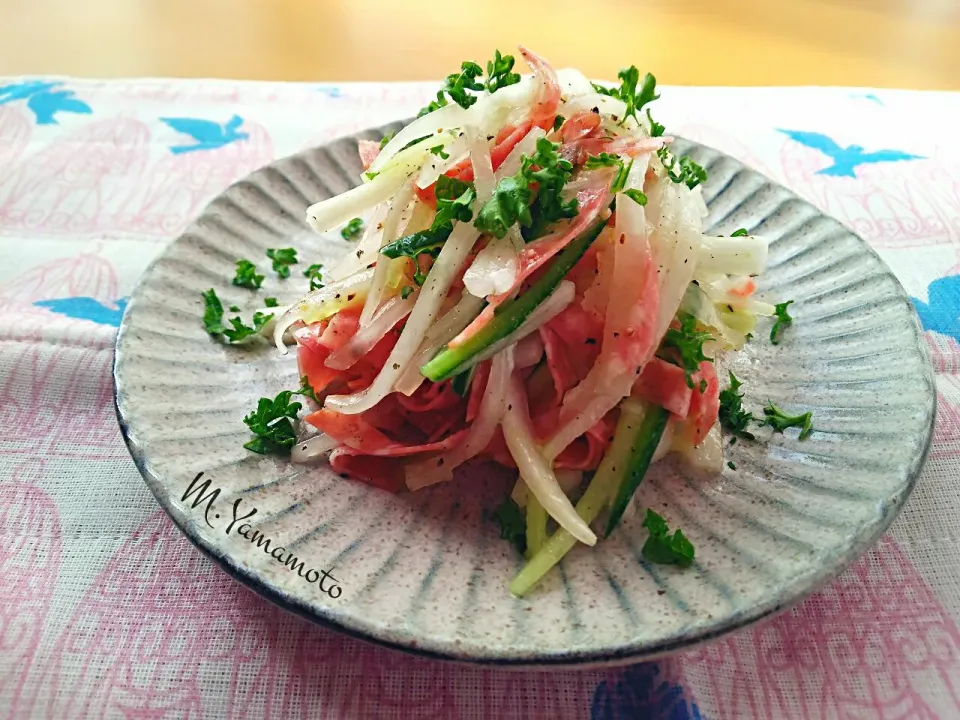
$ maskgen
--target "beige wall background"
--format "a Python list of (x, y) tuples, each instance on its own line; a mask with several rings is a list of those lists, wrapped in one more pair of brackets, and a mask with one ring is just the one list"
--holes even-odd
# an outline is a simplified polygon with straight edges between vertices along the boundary
[(673, 84), (800, 85), (850, 85), (960, 90), (960, 0), (564, 0), (456, 0), (444, 2), (365, 0), (0, 0), (0, 74), (68, 74), (84, 76), (167, 76), (302, 80), (391, 80), (436, 79), (454, 70), (462, 59), (485, 61), (495, 47), (506, 51), (523, 42), (559, 65), (576, 65), (593, 77), (613, 77), (619, 67), (633, 63), (656, 74), (660, 82)]

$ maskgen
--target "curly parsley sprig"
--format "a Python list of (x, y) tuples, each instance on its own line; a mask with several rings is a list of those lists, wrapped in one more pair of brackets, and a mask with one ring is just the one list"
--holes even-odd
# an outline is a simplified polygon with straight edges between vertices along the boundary
[(515, 63), (515, 58), (510, 55), (502, 55), (497, 49), (493, 60), (487, 62), (486, 71), (487, 76), (485, 80), (481, 80), (485, 70), (478, 64), (470, 61), (462, 61), (460, 72), (448, 75), (435, 99), (419, 111), (417, 117), (421, 117), (447, 105), (451, 100), (465, 109), (475, 104), (479, 96), (473, 93), (487, 92), (492, 93), (520, 81), (520, 75), (512, 71)]
[(713, 359), (704, 354), (703, 347), (705, 343), (714, 339), (712, 335), (708, 332), (697, 329), (697, 322), (694, 316), (684, 313), (680, 319), (679, 327), (669, 327), (664, 336), (661, 346), (661, 350), (672, 350), (678, 360), (677, 364), (684, 370), (688, 387), (693, 388), (694, 384), (692, 376), (699, 371), (701, 361), (713, 362)]
[[(500, 238), (504, 237), (512, 226), (517, 225), (527, 229), (533, 226), (543, 227), (564, 218), (576, 217), (579, 209), (576, 197), (564, 202), (561, 193), (573, 170), (572, 164), (559, 156), (559, 144), (551, 142), (545, 138), (538, 138), (534, 154), (521, 157), (521, 168), (515, 175), (502, 178), (497, 185), (492, 196), (478, 212), (474, 225), (477, 229)], [(534, 184), (538, 189), (534, 201)]]
[(770, 342), (775, 345), (779, 345), (779, 339), (781, 331), (792, 324), (793, 319), (786, 308), (795, 301), (791, 300), (783, 303), (779, 303), (775, 305), (775, 315), (776, 319), (770, 331)]

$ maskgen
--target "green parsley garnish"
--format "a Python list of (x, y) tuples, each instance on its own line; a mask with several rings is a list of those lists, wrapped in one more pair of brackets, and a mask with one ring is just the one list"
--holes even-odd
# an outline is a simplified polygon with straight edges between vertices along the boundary
[(683, 156), (678, 160), (670, 155), (668, 149), (664, 146), (657, 151), (662, 163), (670, 178), (674, 183), (686, 185), (691, 190), (708, 179), (706, 171), (688, 156)]
[(731, 371), (729, 375), (730, 381), (730, 387), (720, 392), (719, 397), (720, 404), (719, 411), (719, 419), (722, 427), (733, 434), (750, 440), (754, 440), (754, 435), (747, 430), (750, 422), (755, 421), (752, 413), (747, 412), (742, 409), (742, 401), (743, 395), (738, 391), (742, 384)]
[(290, 276), (290, 270), (289, 266), (298, 262), (296, 251), (294, 248), (269, 248), (266, 253), (267, 257), (272, 260), (272, 268), (282, 280)]
[(378, 147), (382, 150), (396, 135), (396, 131), (392, 131), (385, 134), (382, 138)]
[(232, 344), (236, 344), (249, 337), (258, 335), (263, 328), (274, 316), (273, 314), (266, 314), (258, 311), (253, 314), (253, 327), (247, 326), (243, 323), (240, 317), (235, 317), (230, 319), (231, 328), (224, 327), (222, 333), (228, 340)]
[(659, 564), (674, 564), (684, 567), (690, 566), (695, 556), (695, 549), (679, 528), (671, 535), (665, 519), (653, 510), (648, 509), (642, 526), (651, 531), (642, 549), (643, 556), (651, 562)]
[(322, 282), (323, 278), (322, 273), (322, 264), (318, 263), (313, 263), (303, 273), (309, 280), (310, 284), (309, 289), (312, 291), (323, 287)]
[(494, 518), (499, 524), (501, 538), (510, 541), (522, 555), (526, 552), (526, 534), (524, 513), (512, 498), (508, 496), (494, 511)]
[(223, 314), (224, 312), (222, 304), (214, 289), (201, 293), (205, 303), (205, 309), (203, 319), (204, 326), (207, 332), (213, 336), (219, 336), (223, 331)]
[[(560, 194), (573, 169), (572, 163), (559, 157), (559, 143), (552, 143), (545, 138), (539, 138), (533, 156), (522, 156), (520, 169), (516, 175), (502, 178), (495, 189), (492, 197), (478, 212), (474, 224), (477, 229), (502, 239), (514, 224), (529, 228), (535, 225), (540, 228), (563, 218), (574, 218), (578, 212), (578, 204), (575, 197), (564, 203)], [(531, 187), (535, 182), (538, 186), (536, 202), (533, 208), (533, 191)]]
[(647, 202), (647, 197), (642, 191), (635, 189), (627, 189), (622, 193), (640, 205), (645, 206)]
[(407, 299), (414, 291), (414, 287), (410, 285), (406, 285), (401, 288), (400, 294), (402, 299)]
[(749, 235), (748, 231), (744, 228), (739, 228), (732, 233), (729, 237), (744, 237)]
[(515, 62), (514, 57), (510, 55), (502, 56), (499, 50), (495, 50), (494, 60), (488, 61), (486, 66), (487, 72), (487, 79), (484, 84), (487, 91), (492, 94), (498, 90), (508, 86), (519, 82), (521, 78), (518, 73), (512, 72)]
[[(594, 84), (594, 89), (599, 93), (620, 99), (626, 104), (626, 111), (624, 116), (621, 120), (621, 125), (629, 116), (638, 121), (636, 113), (646, 105), (661, 97), (656, 92), (656, 79), (652, 74), (646, 73), (641, 81), (638, 70), (635, 65), (620, 70), (617, 77), (622, 81), (618, 88), (608, 88)], [(640, 89), (636, 89), (639, 83)]]
[(727, 464), (728, 468), (732, 470), (736, 470), (737, 468), (736, 464), (732, 461), (728, 461)]
[(812, 421), (812, 413), (808, 412), (801, 415), (793, 416), (788, 415), (782, 410), (771, 403), (762, 409), (765, 417), (761, 424), (763, 426), (769, 426), (773, 428), (775, 432), (783, 433), (785, 429), (792, 427), (797, 427), (801, 429), (799, 436), (799, 440), (804, 440), (813, 432)]
[(625, 165), (619, 156), (601, 152), (600, 156), (589, 156), (584, 166), (585, 169), (596, 169), (606, 167), (616, 167), (617, 171), (611, 185), (611, 192), (616, 193), (623, 191), (630, 171), (634, 162), (633, 158), (628, 165)]
[(239, 312), (241, 311), (240, 307), (235, 305), (231, 305), (228, 309), (232, 312)]
[(250, 289), (259, 289), (265, 276), (256, 274), (256, 268), (254, 264), (246, 259), (238, 259), (236, 262), (236, 274), (232, 281), (233, 285)]
[(618, 155), (601, 152), (599, 156), (589, 156), (584, 164), (584, 169), (596, 169), (606, 167), (622, 166), (622, 162)]
[(315, 393), (314, 389), (310, 383), (307, 376), (300, 376), (300, 389), (294, 393), (306, 397), (307, 397), (320, 404), (320, 402)]
[(273, 297), (268, 297), (264, 299), (264, 306), (270, 308), (274, 307), (278, 307), (279, 304), (277, 298)]
[(436, 256), (452, 231), (454, 221), (468, 222), (473, 218), (472, 205), (476, 197), (474, 185), (441, 174), (436, 184), (437, 212), (430, 228), (403, 237), (382, 247), (380, 253), (390, 258), (407, 257), (413, 259), (417, 268), (413, 280), (421, 286), (427, 276), (421, 272), (417, 259), (419, 255), (424, 253)]
[(367, 180), (373, 180), (378, 174), (379, 176), (379, 172), (366, 172), (365, 171), (364, 176)]
[(553, 126), (553, 130), (556, 131), (560, 129), (565, 122), (565, 118), (561, 115), (558, 114), (554, 120)]
[(274, 452), (285, 454), (289, 452), (296, 439), (294, 422), (298, 412), (302, 406), (300, 402), (290, 402), (293, 391), (282, 391), (272, 400), (268, 398), (261, 398), (256, 409), (242, 419), (256, 437), (243, 445), (245, 448), (259, 454)]
[[(224, 309), (221, 302), (214, 289), (201, 293), (205, 303), (203, 321), (205, 329), (213, 337), (225, 336), (230, 343), (238, 343), (247, 338), (258, 334), (266, 324), (273, 318), (273, 314), (265, 315), (258, 311), (253, 316), (253, 327), (245, 326), (240, 317), (231, 318), (229, 326), (225, 326), (223, 320)], [(235, 311), (236, 306), (231, 306), (231, 311)]]
[(445, 160), (450, 158), (449, 153), (445, 152), (442, 144), (429, 148), (429, 152), (440, 157), (440, 158)]
[(346, 240), (354, 240), (363, 230), (364, 224), (362, 218), (352, 218), (341, 230), (341, 236)]
[(662, 137), (665, 131), (665, 126), (657, 122), (653, 119), (649, 108), (647, 108), (646, 112), (650, 125), (650, 133), (651, 137)]
[(661, 347), (663, 349), (675, 349), (679, 360), (678, 365), (685, 370), (687, 384), (690, 389), (694, 387), (692, 375), (699, 371), (700, 363), (704, 361), (713, 362), (712, 358), (708, 358), (703, 352), (704, 343), (714, 339), (710, 333), (696, 329), (697, 321), (692, 315), (684, 314), (680, 320), (680, 328), (668, 328), (664, 336)]
[(452, 229), (453, 221), (468, 222), (473, 218), (472, 204), (476, 198), (476, 192), (473, 185), (456, 179), (441, 175), (436, 184), (435, 192), (437, 200), (437, 210), (436, 215), (431, 225), (431, 230), (438, 230), (442, 228)]
[(466, 109), (473, 105), (479, 97), (470, 91), (477, 93), (485, 91), (492, 93), (502, 88), (519, 82), (520, 75), (511, 71), (516, 60), (510, 55), (503, 55), (497, 50), (493, 61), (487, 62), (487, 79), (482, 82), (483, 68), (476, 63), (468, 61), (461, 62), (461, 71), (447, 76), (435, 100), (419, 111), (417, 117), (421, 117), (449, 104), (449, 99)]
[(788, 312), (787, 307), (795, 301), (791, 300), (783, 303), (779, 303), (775, 305), (775, 314), (776, 320), (773, 325), (770, 332), (770, 342), (775, 345), (779, 345), (779, 335), (782, 329), (791, 324), (793, 319)]

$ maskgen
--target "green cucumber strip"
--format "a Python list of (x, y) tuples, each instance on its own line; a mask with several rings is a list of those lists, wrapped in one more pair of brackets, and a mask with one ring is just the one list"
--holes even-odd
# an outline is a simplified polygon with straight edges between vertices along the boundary
[(547, 513), (532, 492), (528, 492), (526, 510), (526, 534), (527, 550), (526, 555), (529, 559), (538, 553), (547, 540)]
[(431, 381), (438, 382), (445, 380), (458, 373), (463, 365), (487, 347), (515, 331), (538, 305), (547, 299), (600, 234), (606, 224), (606, 219), (598, 219), (557, 254), (553, 262), (538, 280), (531, 285), (526, 292), (496, 308), (493, 319), (467, 340), (456, 348), (446, 347), (421, 368), (421, 373)]
[(604, 536), (609, 536), (620, 520), (626, 508), (642, 480), (648, 468), (665, 429), (669, 418), (669, 412), (662, 407), (649, 405), (634, 438), (625, 475), (615, 490), (610, 513)]
[[(627, 399), (621, 405), (621, 412), (611, 445), (583, 495), (575, 507), (578, 514), (588, 524), (594, 521), (613, 496), (628, 465), (638, 428), (642, 423), (645, 411), (643, 404)], [(563, 557), (578, 541), (568, 532), (560, 527), (547, 541), (542, 549), (529, 560), (510, 584), (509, 589), (516, 596), (522, 596), (531, 590)]]

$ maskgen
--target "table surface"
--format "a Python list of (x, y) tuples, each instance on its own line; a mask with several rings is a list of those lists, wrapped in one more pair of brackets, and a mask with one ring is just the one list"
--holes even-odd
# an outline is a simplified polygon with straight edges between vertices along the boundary
[(613, 77), (619, 67), (633, 63), (656, 74), (661, 83), (700, 85), (837, 85), (960, 90), (960, 4), (952, 0), (695, 0), (668, 2), (653, 0), (596, 0), (592, 2), (491, 0), (467, 6), (408, 0), (135, 0), (0, 0), (4, 29), (0, 52), (0, 75), (55, 74), (104, 77), (133, 76), (216, 77), (288, 80), (406, 80), (439, 78), (455, 69), (462, 59), (484, 60), (496, 46), (506, 51), (523, 42), (560, 65), (575, 65), (594, 77)]

